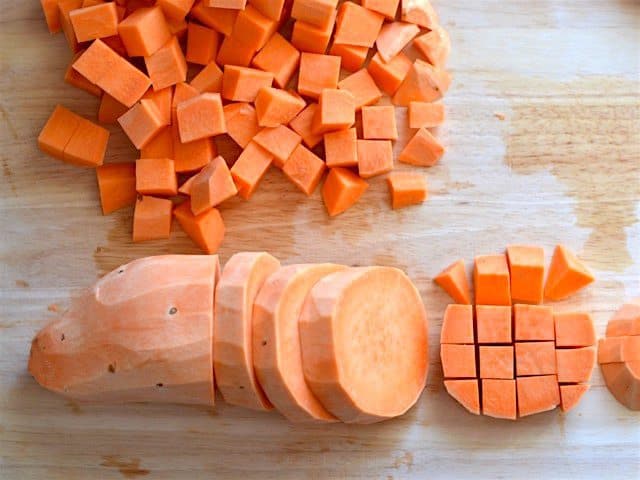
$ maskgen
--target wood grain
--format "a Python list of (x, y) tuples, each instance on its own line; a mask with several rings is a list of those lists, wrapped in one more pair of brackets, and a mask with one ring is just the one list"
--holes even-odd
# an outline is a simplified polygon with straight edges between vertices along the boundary
[[(431, 367), (429, 385), (416, 408), (399, 420), (364, 428), (341, 425), (308, 427), (290, 424), (276, 414), (258, 414), (222, 404), (214, 412), (189, 407), (76, 405), (40, 389), (25, 371), (31, 336), (54, 314), (46, 309), (54, 303), (64, 308), (70, 295), (121, 263), (150, 254), (198, 252), (177, 227), (171, 241), (137, 245), (130, 243), (131, 211), (101, 217), (93, 172), (64, 166), (37, 151), (34, 138), (57, 102), (88, 116), (96, 115), (97, 100), (62, 83), (62, 75), (70, 55), (62, 37), (47, 34), (38, 2), (0, 2), (0, 224), (0, 477), (8, 479), (141, 478), (470, 478), (634, 478), (640, 475), (640, 418), (617, 404), (595, 372), (592, 389), (576, 410), (565, 416), (556, 411), (510, 423), (467, 415), (443, 390), (436, 346), (447, 297), (430, 282), (439, 269), (456, 258), (500, 251), (510, 242), (532, 242), (545, 246), (549, 255), (555, 243), (562, 241), (588, 261), (597, 273), (597, 284), (557, 308), (586, 308), (594, 314), (600, 335), (613, 311), (626, 299), (640, 296), (640, 3), (635, 0), (485, 0), (434, 1), (455, 45), (451, 65), (456, 80), (447, 99), (449, 122), (437, 133), (449, 147), (442, 164), (427, 171), (432, 198), (423, 207), (391, 212), (383, 180), (377, 180), (357, 208), (329, 221), (317, 194), (309, 201), (274, 170), (250, 202), (232, 201), (222, 210), (229, 231), (222, 253), (223, 261), (236, 251), (265, 249), (287, 263), (306, 261), (393, 265), (406, 269), (421, 290), (430, 317)], [(108, 161), (135, 159), (133, 147), (114, 129)], [(403, 147), (410, 134), (405, 127), (395, 149)], [(404, 125), (404, 112), (399, 111), (399, 124)]]

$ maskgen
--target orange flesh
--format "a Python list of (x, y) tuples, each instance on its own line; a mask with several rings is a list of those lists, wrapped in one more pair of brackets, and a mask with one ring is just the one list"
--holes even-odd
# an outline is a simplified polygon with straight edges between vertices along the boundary
[(475, 349), (474, 345), (463, 345), (441, 344), (440, 355), (445, 378), (476, 378), (476, 364)]
[(460, 259), (446, 268), (434, 278), (434, 282), (446, 291), (457, 304), (471, 304), (471, 297), (469, 284), (465, 268), (464, 260)]
[(120, 402), (150, 402), (194, 404), (212, 406), (214, 402), (214, 382), (212, 364), (212, 348), (214, 293), (219, 270), (217, 256), (161, 256), (137, 260), (106, 275), (72, 304), (70, 309), (39, 332), (32, 344), (29, 371), (43, 387), (75, 399)]
[(552, 375), (557, 373), (555, 345), (553, 341), (548, 342), (518, 342), (515, 344), (516, 364), (516, 372), (519, 377), (523, 376), (542, 375)]
[(512, 302), (517, 302), (539, 304), (543, 302), (543, 289), (545, 268), (544, 267), (544, 251), (541, 247), (523, 246), (514, 246), (507, 246), (507, 256), (510, 270), (511, 292)]
[(557, 379), (555, 375), (543, 375), (545, 376), (517, 377), (518, 414), (522, 417), (535, 414), (554, 409), (560, 404), (560, 392)]
[(589, 381), (596, 359), (596, 352), (594, 347), (582, 347), (584, 348), (564, 349), (556, 349), (556, 357), (558, 381), (562, 383), (581, 383)]
[(545, 298), (552, 300), (560, 300), (569, 297), (585, 287), (594, 281), (593, 275), (583, 263), (571, 252), (562, 245), (558, 245), (554, 252), (545, 286), (544, 294)]
[(239, 253), (231, 257), (225, 266), (216, 290), (215, 322), (214, 329), (214, 367), (217, 386), (227, 403), (257, 410), (269, 410), (273, 408), (257, 380), (253, 365), (252, 335), (253, 329), (253, 305), (260, 289), (268, 277), (280, 267), (279, 261), (267, 253)]
[(478, 381), (474, 379), (464, 379), (460, 380), (444, 380), (445, 387), (448, 393), (470, 412), (476, 415), (480, 415), (480, 402)]
[(516, 399), (516, 380), (494, 379), (482, 379), (482, 414), (496, 418), (515, 420), (517, 416)]
[[(300, 318), (300, 337), (303, 349), (303, 367), (307, 383), (326, 408), (343, 421), (350, 423), (372, 423), (405, 413), (418, 399), (425, 385), (428, 367), (427, 318), (420, 294), (405, 274), (396, 269), (385, 267), (348, 269), (328, 276), (315, 285), (308, 296)], [(378, 293), (372, 297), (372, 290)]]
[(233, 103), (224, 106), (224, 113), (227, 130), (228, 135), (242, 148), (246, 148), (253, 138), (260, 130), (255, 109), (250, 103)]
[(514, 378), (514, 350), (512, 346), (479, 346), (480, 379), (510, 379)]
[(581, 384), (576, 385), (560, 385), (561, 408), (563, 412), (567, 412), (574, 408), (580, 401), (582, 397), (589, 389), (589, 385)]
[(474, 330), (473, 307), (470, 305), (461, 305), (449, 304), (446, 309), (444, 316), (440, 342), (444, 344), (448, 343), (455, 344), (474, 344)]
[(254, 365), (257, 377), (268, 398), (278, 411), (292, 421), (299, 422), (329, 422), (337, 420), (326, 410), (307, 385), (303, 371), (298, 319), (307, 295), (314, 285), (324, 277), (345, 267), (329, 264), (321, 265), (293, 265), (282, 268), (267, 278), (255, 300), (253, 312), (253, 341)]
[(526, 305), (518, 304), (514, 306), (515, 341), (538, 341), (547, 340), (551, 341), (555, 340), (555, 333), (553, 311), (551, 307), (532, 305)]

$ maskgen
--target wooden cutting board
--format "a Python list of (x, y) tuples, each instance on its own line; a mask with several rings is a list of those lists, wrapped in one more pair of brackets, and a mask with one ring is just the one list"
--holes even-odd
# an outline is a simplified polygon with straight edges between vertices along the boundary
[[(600, 335), (613, 312), (624, 300), (640, 296), (640, 3), (635, 0), (485, 0), (443, 0), (435, 2), (455, 47), (450, 64), (456, 80), (446, 101), (449, 119), (437, 134), (449, 147), (442, 164), (427, 170), (431, 199), (421, 207), (391, 212), (383, 179), (376, 179), (362, 202), (339, 218), (328, 220), (318, 194), (307, 200), (276, 171), (270, 173), (251, 202), (233, 201), (222, 208), (228, 230), (221, 259), (241, 250), (265, 249), (288, 263), (322, 261), (400, 266), (408, 272), (420, 289), (430, 316), (431, 366), (428, 386), (417, 406), (402, 418), (374, 426), (303, 426), (290, 424), (276, 414), (259, 414), (220, 404), (214, 411), (176, 406), (83, 406), (48, 393), (35, 384), (25, 369), (31, 337), (54, 313), (47, 310), (50, 304), (67, 305), (69, 296), (114, 267), (140, 256), (167, 253), (198, 253), (177, 227), (171, 241), (137, 245), (130, 243), (131, 210), (101, 217), (93, 172), (62, 165), (38, 152), (36, 135), (57, 102), (87, 116), (95, 115), (98, 100), (63, 84), (62, 77), (70, 56), (62, 36), (48, 35), (38, 2), (0, 1), (0, 223), (0, 479), (146, 478), (467, 478), (637, 478), (640, 473), (640, 417), (619, 405), (605, 388), (599, 371), (594, 372), (591, 389), (578, 408), (565, 416), (557, 410), (511, 423), (469, 415), (444, 392), (437, 348), (442, 313), (449, 300), (430, 280), (442, 267), (458, 258), (502, 251), (507, 243), (523, 242), (544, 245), (549, 255), (557, 242), (564, 242), (590, 264), (599, 279), (592, 287), (556, 307), (591, 311)], [(121, 133), (113, 133), (108, 161), (134, 160), (135, 154)], [(397, 111), (402, 135), (395, 148), (399, 151), (409, 138), (404, 111)], [(235, 154), (227, 143), (220, 148), (228, 157)]]

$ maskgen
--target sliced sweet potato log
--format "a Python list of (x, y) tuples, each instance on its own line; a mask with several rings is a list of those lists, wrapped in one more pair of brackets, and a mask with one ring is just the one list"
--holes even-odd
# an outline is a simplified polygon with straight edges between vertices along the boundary
[(350, 423), (373, 423), (403, 414), (416, 403), (425, 385), (428, 368), (427, 322), (425, 309), (418, 290), (404, 273), (397, 269), (384, 267), (350, 269), (329, 275), (316, 284), (308, 295), (300, 317), (300, 336), (303, 354), (303, 368), (307, 383), (320, 401), (330, 412), (343, 421)]
[(259, 290), (267, 278), (279, 268), (280, 264), (276, 258), (264, 252), (246, 252), (233, 255), (226, 264), (216, 290), (214, 337), (214, 368), (217, 386), (227, 403), (257, 410), (271, 410), (273, 407), (267, 398), (257, 380), (253, 365), (252, 332), (253, 304)]
[(470, 412), (476, 415), (480, 415), (480, 404), (478, 380), (474, 379), (465, 379), (461, 380), (444, 380), (445, 387), (448, 393)]
[(554, 409), (560, 404), (560, 392), (557, 379), (555, 375), (544, 375), (542, 376), (518, 377), (516, 381), (517, 385), (518, 414), (522, 417), (535, 414)]
[(215, 285), (219, 276), (218, 256), (181, 256), (171, 255), (136, 260), (115, 270), (104, 277), (75, 301), (69, 311), (42, 329), (32, 342), (28, 370), (43, 387), (74, 399), (107, 402), (151, 402), (214, 405), (214, 381), (212, 365), (212, 345)]
[(560, 385), (560, 401), (561, 408), (563, 412), (567, 412), (575, 407), (580, 401), (582, 397), (589, 389), (589, 385), (583, 384), (579, 384), (575, 385)]
[(253, 343), (254, 365), (257, 377), (268, 398), (278, 411), (290, 420), (296, 422), (329, 422), (337, 420), (323, 405), (308, 386), (303, 373), (302, 358), (298, 321), (306, 296), (315, 284), (328, 274), (347, 268), (339, 265), (329, 264), (309, 265), (299, 264), (283, 267), (267, 278), (255, 299), (253, 314)]

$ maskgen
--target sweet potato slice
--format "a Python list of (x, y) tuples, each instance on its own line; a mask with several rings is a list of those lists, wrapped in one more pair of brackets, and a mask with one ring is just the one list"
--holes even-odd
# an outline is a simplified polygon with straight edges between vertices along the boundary
[(478, 380), (474, 379), (465, 379), (461, 380), (444, 380), (445, 387), (448, 393), (470, 412), (476, 415), (480, 415), (480, 404)]
[(580, 401), (582, 397), (589, 389), (589, 385), (583, 384), (579, 384), (575, 385), (560, 385), (560, 401), (561, 408), (563, 412), (567, 412), (574, 408)]
[(384, 267), (350, 269), (329, 275), (316, 284), (308, 295), (300, 317), (300, 336), (303, 354), (303, 368), (307, 383), (323, 405), (338, 418), (349, 423), (373, 423), (403, 414), (416, 403), (425, 385), (428, 368), (427, 320), (424, 306), (418, 290), (404, 273), (397, 269)]
[(142, 258), (119, 268), (104, 277), (74, 302), (70, 310), (40, 331), (32, 343), (28, 370), (43, 387), (74, 399), (107, 402), (151, 402), (214, 405), (214, 381), (212, 365), (212, 345), (215, 286), (219, 275), (218, 256), (171, 256)]
[(272, 406), (258, 382), (253, 368), (252, 325), (253, 303), (260, 289), (268, 277), (278, 269), (280, 264), (276, 258), (264, 252), (247, 252), (233, 255), (226, 264), (216, 290), (216, 297), (214, 335), (214, 368), (217, 386), (227, 403), (257, 410), (272, 410)]
[(303, 371), (298, 319), (307, 295), (314, 285), (324, 277), (347, 267), (331, 264), (309, 265), (300, 264), (283, 267), (267, 278), (255, 299), (253, 314), (253, 343), (254, 365), (257, 377), (268, 398), (278, 411), (290, 420), (296, 422), (329, 422), (336, 421), (335, 417), (325, 409), (306, 383)]
[(600, 367), (607, 386), (610, 391), (619, 402), (631, 410), (640, 410), (640, 360), (635, 362), (602, 364)]

